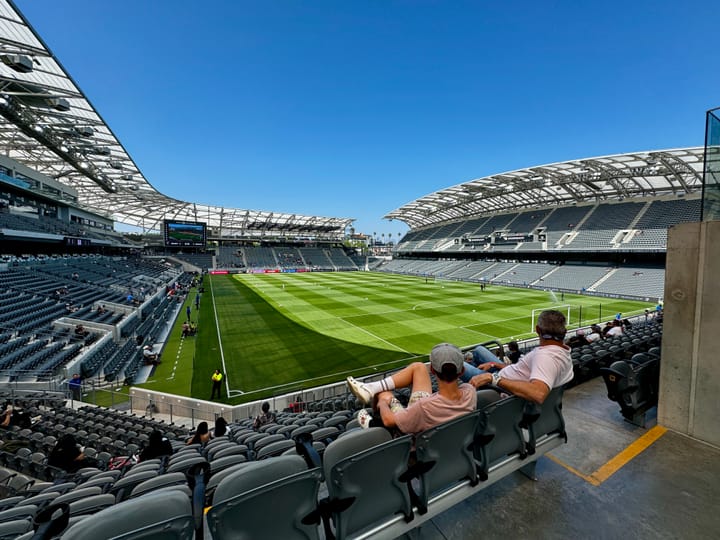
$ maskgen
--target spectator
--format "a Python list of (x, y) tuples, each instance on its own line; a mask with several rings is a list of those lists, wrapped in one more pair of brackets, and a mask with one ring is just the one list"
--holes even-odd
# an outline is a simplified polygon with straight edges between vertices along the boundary
[[(458, 385), (458, 380), (464, 369), (464, 356), (457, 347), (448, 343), (441, 343), (433, 348), (430, 354), (430, 368), (419, 362), (413, 363), (381, 381), (362, 383), (348, 376), (347, 383), (352, 393), (362, 402), (368, 404), (375, 399), (382, 425), (389, 428), (395, 427), (405, 433), (418, 433), (473, 410), (476, 406), (476, 392), (472, 386), (464, 383)], [(412, 392), (407, 409), (391, 393), (395, 388), (410, 387)], [(358, 415), (358, 420), (362, 428), (369, 428), (372, 417), (364, 408)], [(433, 394), (430, 373), (434, 374), (438, 381), (438, 392)]]
[(71, 393), (72, 399), (78, 401), (82, 401), (82, 380), (79, 374), (75, 373), (72, 377), (68, 382), (68, 387)]
[(151, 365), (158, 366), (161, 362), (159, 359), (159, 354), (154, 352), (153, 351), (150, 345), (145, 345), (143, 348), (143, 354), (145, 365)]
[(589, 344), (599, 340), (603, 338), (601, 329), (598, 325), (594, 324), (591, 327), (591, 332), (585, 337)]
[(470, 351), (472, 354), (472, 362), (470, 362), (473, 366), (477, 366), (484, 363), (489, 362), (496, 361), (498, 357), (496, 352), (491, 351), (483, 345), (479, 345)]
[(210, 437), (209, 427), (207, 422), (204, 421), (199, 423), (193, 436), (187, 440), (187, 445), (195, 444), (199, 444), (204, 445), (209, 441)]
[[(501, 369), (496, 373), (480, 373), (470, 379), (470, 384), (477, 388), (491, 384), (529, 401), (542, 404), (551, 390), (572, 380), (573, 372), (570, 350), (564, 343), (566, 331), (564, 314), (555, 310), (546, 310), (541, 313), (537, 322), (536, 331), (540, 338), (540, 345), (524, 356), (515, 364), (507, 366), (496, 364)], [(478, 367), (487, 371), (492, 365), (484, 364)]]
[(215, 425), (212, 434), (213, 438), (217, 437), (221, 437), (229, 434), (230, 431), (226, 420), (222, 417), (218, 417), (215, 422)]
[(507, 358), (511, 361), (509, 362), (513, 364), (517, 363), (521, 356), (520, 350), (517, 341), (512, 341), (507, 344), (508, 350)]
[(80, 324), (76, 325), (74, 332), (76, 336), (85, 337), (90, 333), (86, 330), (85, 330), (83, 325)]
[(567, 340), (567, 345), (572, 349), (578, 348), (588, 344), (589, 343), (586, 337), (583, 329), (576, 330), (576, 334)]
[(622, 335), (624, 333), (622, 321), (618, 319), (616, 319), (611, 323), (612, 325), (608, 330), (606, 334), (607, 337), (610, 337)]
[(221, 397), (221, 386), (223, 375), (220, 369), (216, 369), (214, 373), (213, 373), (211, 377), (212, 385), (212, 391), (211, 395), (210, 400), (214, 399), (216, 393), (217, 391), (218, 399), (222, 398)]
[(173, 451), (170, 441), (158, 430), (153, 430), (149, 436), (148, 444), (141, 452), (137, 461), (140, 462), (168, 455), (172, 455)]
[(73, 435), (69, 434), (65, 434), (58, 441), (53, 449), (49, 454), (47, 464), (72, 473), (84, 467), (92, 466), (89, 459), (81, 452)]
[(256, 417), (253, 424), (253, 428), (257, 430), (258, 429), (266, 424), (275, 423), (276, 419), (276, 415), (272, 412), (270, 412), (270, 406), (268, 402), (264, 402), (261, 407), (262, 413)]

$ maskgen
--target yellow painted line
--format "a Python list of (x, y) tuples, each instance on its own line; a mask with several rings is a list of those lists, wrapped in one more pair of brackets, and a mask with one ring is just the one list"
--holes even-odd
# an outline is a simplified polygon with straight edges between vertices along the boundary
[(603, 483), (625, 465), (645, 450), (666, 433), (667, 429), (661, 426), (656, 425), (603, 465), (597, 470), (588, 476), (550, 454), (546, 454), (547, 457), (570, 472), (581, 478), (592, 485), (597, 487)]
[(565, 463), (557, 458), (551, 454), (545, 454), (548, 458), (562, 467), (591, 484), (598, 487), (601, 483), (591, 476), (585, 475), (576, 469)]
[(601, 483), (605, 481), (626, 464), (645, 450), (667, 432), (666, 428), (656, 425), (643, 435), (593, 473), (590, 475)]

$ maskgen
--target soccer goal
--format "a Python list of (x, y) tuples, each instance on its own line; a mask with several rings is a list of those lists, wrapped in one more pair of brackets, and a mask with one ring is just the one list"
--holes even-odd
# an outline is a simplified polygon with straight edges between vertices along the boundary
[(533, 309), (531, 313), (531, 327), (530, 331), (533, 333), (535, 332), (535, 328), (537, 324), (537, 319), (542, 312), (548, 310), (554, 310), (559, 311), (565, 315), (566, 319), (566, 327), (569, 328), (573, 323), (571, 319), (573, 309), (577, 310), (577, 306), (572, 306), (567, 304), (563, 305), (552, 306), (541, 308)]

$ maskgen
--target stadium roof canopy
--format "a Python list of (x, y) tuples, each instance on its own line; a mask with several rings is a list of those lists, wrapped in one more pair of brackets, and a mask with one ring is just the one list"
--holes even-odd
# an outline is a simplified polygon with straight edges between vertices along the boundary
[(186, 202), (161, 194), (149, 183), (110, 128), (33, 28), (10, 0), (0, 0), (0, 152), (45, 175), (77, 189), (80, 206), (108, 216), (119, 222), (149, 230), (159, 230), (162, 219), (205, 222), (224, 236), (230, 235), (259, 236), (265, 233), (334, 238), (341, 237), (354, 219), (312, 216), (264, 211), (245, 210)]
[(405, 222), (412, 228), (419, 228), (468, 217), (523, 210), (528, 208), (575, 204), (667, 195), (683, 195), (699, 191), (702, 187), (703, 147), (648, 151), (576, 160), (516, 170), (473, 180), (444, 189), (417, 199), (386, 215), (384, 219), (397, 219)]

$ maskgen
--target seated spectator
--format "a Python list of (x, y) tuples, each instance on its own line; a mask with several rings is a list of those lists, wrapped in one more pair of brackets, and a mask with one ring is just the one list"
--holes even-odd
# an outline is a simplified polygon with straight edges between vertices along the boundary
[(89, 335), (88, 331), (84, 329), (83, 325), (79, 324), (75, 327), (74, 333), (78, 336), (85, 337)]
[[(470, 384), (477, 388), (490, 384), (529, 401), (542, 404), (549, 392), (573, 379), (573, 367), (569, 348), (564, 343), (566, 331), (564, 314), (555, 310), (546, 310), (541, 313), (537, 322), (536, 331), (540, 339), (540, 345), (524, 356), (515, 364), (505, 366), (496, 362), (495, 367), (502, 368), (496, 373), (480, 373), (470, 379)], [(488, 364), (484, 364), (478, 367), (484, 371), (494, 366)]]
[(472, 351), (473, 361), (470, 363), (475, 366), (478, 366), (483, 363), (496, 361), (498, 357), (496, 352), (491, 351), (483, 345), (477, 345)]
[(230, 431), (228, 427), (227, 421), (222, 417), (218, 417), (215, 422), (215, 425), (212, 434), (213, 438), (217, 437), (221, 437), (229, 434)]
[[(464, 355), (456, 346), (446, 343), (441, 343), (433, 348), (430, 354), (430, 367), (418, 362), (413, 363), (381, 381), (362, 383), (348, 376), (347, 383), (351, 392), (363, 403), (368, 404), (375, 400), (375, 408), (379, 413), (381, 425), (390, 428), (397, 428), (404, 433), (418, 433), (471, 411), (476, 407), (476, 391), (472, 386), (464, 383), (458, 385), (458, 379), (464, 370)], [(392, 390), (409, 386), (412, 392), (407, 409), (394, 397)], [(371, 427), (372, 416), (364, 409), (358, 413), (358, 420), (362, 428)], [(438, 381), (438, 392), (432, 393), (431, 373), (435, 375)]]
[(149, 436), (148, 443), (146, 447), (141, 452), (138, 459), (139, 462), (168, 455), (172, 455), (173, 451), (170, 441), (158, 430), (153, 430)]
[(58, 441), (48, 457), (48, 465), (53, 466), (72, 473), (82, 468), (95, 465), (80, 450), (73, 435), (69, 434), (65, 434)]
[(612, 321), (608, 321), (602, 329), (602, 333), (603, 337), (608, 337), (608, 333), (613, 327), (613, 323)]
[(5, 410), (0, 417), (0, 427), (7, 428), (13, 426), (17, 426), (21, 428), (30, 428), (32, 425), (30, 414), (25, 411), (16, 408), (12, 405), (8, 404)]
[(586, 336), (586, 340), (590, 343), (603, 339), (602, 330), (596, 323), (591, 326), (591, 332)]
[(583, 329), (576, 330), (576, 334), (567, 340), (567, 345), (572, 349), (578, 348), (588, 344), (590, 342), (586, 338), (585, 333)]
[(261, 407), (262, 413), (256, 417), (253, 424), (253, 428), (257, 430), (261, 427), (267, 424), (274, 423), (276, 420), (276, 415), (272, 412), (270, 412), (270, 406), (268, 402), (264, 402)]
[(521, 356), (520, 350), (517, 341), (512, 341), (507, 344), (508, 350), (507, 358), (511, 361), (509, 362), (513, 364), (517, 363)]
[(187, 440), (187, 445), (195, 444), (199, 444), (203, 445), (207, 443), (210, 439), (210, 435), (208, 423), (204, 421), (199, 423), (193, 436)]
[(143, 354), (145, 365), (152, 365), (156, 366), (160, 364), (159, 355), (158, 353), (154, 353), (150, 345), (145, 345), (143, 348)]
[(606, 334), (607, 337), (610, 337), (622, 335), (624, 333), (622, 321), (618, 319), (612, 320), (611, 326), (608, 330)]
[(302, 397), (302, 395), (298, 395), (293, 403), (290, 403), (288, 408), (290, 412), (297, 413), (302, 412), (302, 411), (304, 407), (304, 403)]
[(501, 363), (505, 364), (509, 364), (511, 362), (506, 358), (504, 348), (501, 344), (501, 346), (493, 350), (493, 352), (495, 356)]

